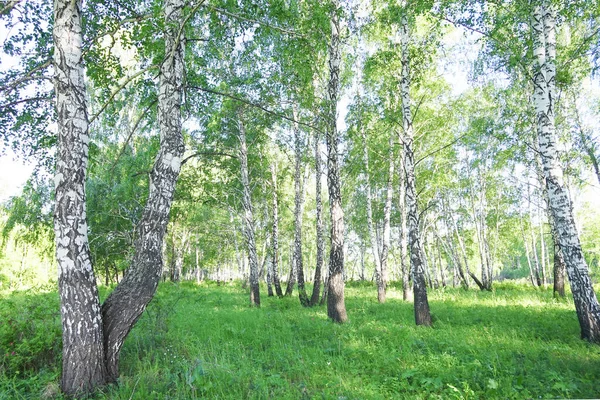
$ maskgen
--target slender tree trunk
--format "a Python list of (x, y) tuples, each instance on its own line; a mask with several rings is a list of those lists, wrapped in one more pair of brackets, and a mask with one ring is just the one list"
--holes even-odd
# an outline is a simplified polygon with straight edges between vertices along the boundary
[[(309, 306), (309, 299), (306, 292), (304, 278), (302, 243), (302, 224), (304, 196), (303, 183), (301, 171), (302, 167), (302, 143), (301, 134), (298, 123), (294, 122), (293, 130), (294, 134), (295, 161), (294, 176), (295, 199), (294, 216), (294, 250), (293, 254), (298, 284), (298, 289), (300, 304), (305, 307)], [(293, 111), (294, 118), (297, 122), (298, 117), (297, 106), (294, 104)]]
[[(456, 256), (457, 263), (456, 263), (459, 275), (461, 279), (465, 289), (469, 289), (469, 285), (468, 276), (473, 278), (474, 274), (472, 274), (469, 268), (468, 263), (468, 257), (466, 251), (466, 247), (463, 240), (460, 232), (458, 229), (458, 225), (452, 214), (451, 214), (449, 206), (444, 208), (446, 208), (446, 225), (449, 230), (449, 225), (447, 219), (450, 219), (452, 223), (452, 227), (457, 237), (457, 239), (465, 265), (466, 275), (461, 266), (460, 261), (458, 256)], [(480, 286), (480, 290), (482, 285), (477, 285)]]
[(563, 254), (581, 329), (582, 338), (600, 344), (600, 306), (593, 288), (581, 247), (572, 212), (571, 201), (563, 181), (563, 173), (558, 162), (557, 149), (557, 142), (554, 121), (554, 93), (553, 89), (555, 80), (554, 69), (555, 54), (554, 29), (555, 29), (554, 12), (546, 0), (534, 7), (532, 26), (534, 45), (535, 72), (534, 77), (535, 88), (533, 98), (536, 110), (538, 142), (547, 185), (550, 208), (558, 235), (558, 241)]
[(540, 264), (537, 251), (537, 244), (535, 232), (533, 226), (533, 219), (531, 216), (532, 212), (531, 205), (531, 198), (530, 187), (528, 183), (527, 187), (528, 205), (528, 213), (529, 221), (531, 246), (533, 257), (533, 269), (534, 275), (536, 282), (536, 286), (540, 287), (542, 284), (540, 273)]
[(292, 296), (294, 287), (296, 282), (296, 272), (295, 259), (293, 256), (294, 249), (294, 245), (292, 244), (288, 246), (290, 251), (289, 250), (290, 258), (289, 256), (290, 263), (290, 267), (285, 294), (285, 296)]
[(330, 17), (331, 35), (329, 46), (329, 78), (327, 90), (328, 98), (328, 105), (326, 141), (328, 153), (327, 160), (327, 177), (329, 196), (331, 226), (330, 241), (330, 253), (328, 283), (327, 305), (328, 317), (335, 322), (342, 323), (347, 320), (347, 316), (344, 297), (344, 213), (342, 208), (341, 187), (338, 154), (338, 144), (339, 140), (336, 121), (337, 115), (337, 105), (340, 83), (339, 79), (341, 59), (340, 42), (340, 23), (338, 15), (339, 7), (337, 0), (333, 0), (334, 2)]
[(373, 256), (375, 267), (375, 277), (378, 290), (378, 299), (380, 303), (385, 302), (385, 292), (381, 269), (381, 263), (378, 242), (373, 221), (372, 202), (372, 198), (370, 180), (369, 153), (366, 135), (364, 129), (361, 128), (361, 134), (363, 142), (363, 160), (364, 164), (366, 201), (367, 225), (371, 247), (371, 251)]
[(87, 234), (85, 181), (87, 172), (89, 133), (82, 53), (81, 1), (55, 0), (53, 36), (55, 46), (54, 55), (54, 86), (56, 97), (58, 136), (58, 146), (56, 156), (54, 229), (59, 275), (58, 279), (61, 308), (63, 350), (61, 388), (68, 396), (89, 393), (107, 382), (107, 370), (104, 362), (105, 354), (103, 343), (103, 322), (100, 310), (97, 286), (91, 261)]
[(534, 274), (532, 263), (525, 233), (523, 226), (521, 221), (521, 228), (523, 243), (525, 247), (525, 252), (528, 264), (530, 275), (530, 279), (533, 286), (535, 287), (537, 286)]
[[(544, 226), (542, 222), (540, 222), (539, 233), (541, 250), (540, 248), (541, 258), (541, 273), (542, 283), (545, 287), (547, 285), (546, 270), (546, 246), (544, 236), (544, 230), (543, 228)], [(542, 221), (541, 216), (541, 215), (537, 214), (541, 221)]]
[(260, 302), (258, 260), (256, 248), (255, 230), (248, 169), (248, 158), (245, 127), (243, 123), (243, 118), (242, 111), (238, 111), (238, 118), (239, 129), (238, 136), (240, 144), (239, 151), (239, 156), (241, 167), (241, 178), (243, 189), (243, 205), (244, 211), (243, 215), (244, 223), (244, 234), (248, 251), (249, 261), (250, 306), (260, 307)]
[(384, 207), (384, 215), (382, 239), (382, 244), (380, 262), (380, 282), (378, 285), (378, 301), (383, 304), (386, 300), (386, 294), (388, 278), (388, 260), (390, 244), (391, 228), (391, 213), (393, 194), (393, 185), (392, 185), (394, 169), (394, 153), (393, 149), (394, 143), (394, 136), (390, 133), (388, 144), (388, 171), (386, 193), (386, 199)]
[(417, 325), (431, 326), (432, 324), (425, 282), (425, 276), (421, 254), (421, 247), (419, 239), (419, 218), (414, 168), (415, 164), (413, 148), (413, 131), (409, 89), (410, 85), (409, 62), (409, 54), (408, 47), (410, 37), (406, 7), (401, 18), (400, 34), (401, 38), (401, 54), (402, 66), (400, 84), (402, 103), (405, 158), (406, 191), (405, 195), (407, 209), (408, 231), (410, 252), (411, 270), (413, 278), (414, 303), (415, 321)]
[(440, 244), (441, 241), (439, 237), (436, 236), (436, 245), (438, 260), (439, 267), (442, 287), (447, 287), (446, 273), (442, 263), (442, 258)]
[(277, 167), (274, 163), (271, 166), (273, 196), (272, 205), (273, 209), (272, 234), (272, 260), (271, 273), (273, 284), (275, 287), (275, 292), (278, 297), (283, 297), (278, 271), (279, 255), (279, 232), (278, 203)]
[[(405, 160), (406, 157), (404, 144), (400, 150), (398, 171), (399, 179), (399, 208), (401, 221), (399, 238), (400, 240), (400, 258), (403, 294), (403, 300), (406, 301), (411, 297), (410, 288), (410, 275), (407, 260), (408, 256), (407, 237), (407, 218), (406, 195), (405, 197), (406, 189)], [(399, 142), (404, 143), (403, 133), (401, 129), (398, 135)]]
[(319, 301), (320, 290), (322, 278), (322, 269), (324, 257), (324, 248), (325, 244), (322, 212), (323, 208), (321, 194), (321, 184), (322, 166), (320, 149), (319, 147), (321, 138), (318, 132), (315, 132), (315, 146), (314, 151), (315, 161), (316, 199), (315, 197), (316, 207), (316, 264), (313, 289), (310, 301), (310, 305), (313, 306), (317, 305)]

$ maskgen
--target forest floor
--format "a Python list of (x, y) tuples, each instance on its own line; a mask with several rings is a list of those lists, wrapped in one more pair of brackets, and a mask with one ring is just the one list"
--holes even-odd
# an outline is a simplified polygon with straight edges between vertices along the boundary
[[(434, 322), (433, 329), (414, 326), (412, 304), (401, 300), (401, 290), (390, 288), (386, 304), (377, 304), (375, 287), (370, 284), (349, 283), (345, 292), (349, 322), (341, 326), (327, 320), (325, 307), (302, 308), (297, 297), (279, 299), (267, 297), (264, 290), (261, 309), (248, 308), (248, 295), (239, 282), (219, 286), (215, 283), (191, 284), (161, 284), (157, 294), (125, 343), (121, 358), (121, 376), (119, 385), (106, 388), (92, 399), (349, 399), (434, 398), (446, 399), (505, 398), (600, 398), (600, 346), (589, 344), (579, 339), (579, 330), (572, 300), (559, 301), (552, 299), (552, 291), (505, 283), (496, 285), (493, 292), (457, 289), (431, 290), (429, 296)], [(56, 291), (0, 293), (0, 399), (59, 398), (58, 385), (60, 370), (60, 321)]]

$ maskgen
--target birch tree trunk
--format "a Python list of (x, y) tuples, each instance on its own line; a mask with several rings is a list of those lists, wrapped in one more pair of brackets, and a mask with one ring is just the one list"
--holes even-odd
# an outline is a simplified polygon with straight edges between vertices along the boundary
[(383, 288), (383, 284), (379, 248), (373, 221), (372, 202), (372, 197), (370, 181), (369, 153), (366, 135), (364, 129), (361, 127), (361, 135), (363, 142), (363, 156), (365, 179), (366, 210), (367, 216), (367, 225), (371, 247), (371, 251), (373, 256), (375, 267), (375, 275), (378, 291), (378, 300), (380, 303), (385, 302), (385, 289)]
[(410, 36), (407, 16), (405, 7), (404, 13), (401, 18), (400, 36), (401, 40), (401, 56), (402, 66), (400, 84), (400, 88), (402, 101), (405, 159), (406, 193), (405, 194), (407, 210), (408, 229), (411, 269), (413, 280), (415, 323), (419, 325), (431, 326), (432, 322), (429, 307), (423, 267), (423, 262), (421, 258), (421, 247), (419, 239), (419, 228), (415, 174), (414, 170), (415, 166), (413, 147), (413, 130), (410, 103), (410, 95), (409, 54), (408, 45)]
[[(405, 160), (406, 157), (404, 144), (400, 151), (398, 171), (399, 179), (399, 208), (401, 221), (400, 232), (400, 258), (403, 294), (403, 300), (406, 301), (411, 297), (410, 290), (410, 275), (407, 263), (407, 256), (408, 252), (407, 243), (407, 218), (406, 195), (405, 197), (406, 189)], [(404, 143), (403, 132), (400, 130), (398, 135), (399, 142)]]
[(330, 241), (330, 253), (328, 283), (327, 305), (328, 317), (335, 322), (342, 323), (347, 320), (347, 316), (344, 297), (344, 213), (342, 207), (340, 180), (338, 145), (339, 140), (336, 121), (337, 115), (337, 106), (340, 84), (340, 66), (341, 62), (340, 39), (340, 23), (338, 14), (340, 10), (338, 2), (334, 0), (333, 8), (330, 16), (331, 34), (329, 46), (329, 78), (327, 90), (328, 107), (326, 141), (328, 153), (327, 160), (327, 177), (329, 196), (331, 226)]
[(107, 377), (101, 315), (96, 281), (91, 261), (87, 234), (85, 181), (87, 172), (89, 139), (86, 94), (82, 56), (81, 1), (55, 0), (53, 36), (55, 46), (54, 57), (54, 85), (56, 96), (58, 135), (58, 146), (56, 156), (54, 228), (57, 260), (59, 268), (58, 280), (61, 308), (63, 351), (61, 389), (67, 396), (84, 394), (106, 383)]
[(260, 302), (258, 260), (256, 247), (255, 232), (251, 194), (249, 179), (247, 152), (246, 133), (241, 110), (238, 115), (239, 130), (238, 134), (240, 145), (239, 152), (239, 156), (241, 167), (241, 178), (243, 189), (243, 204), (244, 234), (246, 241), (248, 251), (249, 265), (250, 301), (250, 306), (260, 307)]
[(384, 207), (384, 215), (382, 239), (382, 244), (380, 262), (380, 284), (378, 284), (378, 301), (383, 304), (386, 300), (386, 294), (388, 278), (388, 258), (390, 245), (391, 227), (391, 213), (393, 194), (393, 188), (392, 184), (394, 171), (395, 167), (394, 162), (394, 153), (393, 149), (394, 143), (394, 136), (390, 133), (388, 144), (388, 171), (386, 193), (386, 199)]
[(451, 213), (449, 206), (445, 207), (446, 221), (445, 221), (447, 230), (451, 229), (447, 219), (450, 219), (452, 223), (452, 227), (457, 236), (457, 239), (461, 252), (465, 264), (466, 276), (461, 265), (460, 260), (458, 255), (455, 256), (456, 260), (457, 271), (460, 277), (465, 289), (469, 289), (469, 285), (468, 276), (471, 276), (471, 279), (475, 275), (471, 273), (468, 264), (468, 259), (465, 246), (461, 234), (458, 229), (458, 225), (455, 219)]
[(276, 295), (281, 298), (283, 294), (278, 272), (279, 254), (279, 232), (278, 203), (277, 167), (274, 163), (271, 166), (273, 195), (272, 206), (273, 210), (272, 233), (272, 257), (271, 276), (275, 290)]
[(316, 202), (316, 265), (314, 279), (313, 289), (309, 305), (314, 306), (318, 304), (319, 300), (322, 277), (322, 269), (324, 257), (324, 232), (322, 212), (323, 208), (321, 194), (321, 185), (322, 165), (319, 144), (320, 146), (320, 136), (317, 131), (315, 134), (315, 142), (314, 146), (316, 191), (315, 204)]
[(564, 184), (563, 175), (557, 156), (557, 142), (554, 121), (554, 86), (555, 76), (553, 72), (555, 56), (552, 51), (555, 45), (553, 35), (555, 23), (554, 13), (547, 1), (542, 1), (542, 5), (534, 5), (532, 28), (534, 43), (534, 88), (533, 100), (536, 108), (538, 141), (548, 192), (549, 205), (558, 236), (558, 242), (563, 254), (581, 329), (581, 338), (600, 344), (600, 307), (590, 279), (573, 217), (570, 198)]
[[(309, 306), (309, 299), (306, 292), (304, 278), (302, 243), (302, 228), (303, 210), (304, 196), (303, 183), (301, 171), (302, 167), (302, 143), (301, 134), (298, 123), (294, 122), (293, 126), (294, 136), (295, 159), (294, 178), (295, 199), (294, 216), (294, 249), (293, 256), (295, 261), (294, 263), (297, 278), (299, 298), (301, 305), (305, 307)], [(294, 104), (293, 109), (294, 121), (298, 120), (297, 106)]]
[(165, 58), (161, 66), (159, 82), (158, 116), (160, 132), (160, 148), (150, 175), (150, 189), (148, 199), (141, 218), (138, 224), (132, 264), (121, 282), (102, 305), (104, 328), (106, 361), (110, 381), (114, 382), (118, 377), (118, 365), (120, 349), (126, 337), (154, 295), (162, 273), (163, 265), (161, 249), (168, 221), (175, 188), (185, 148), (181, 128), (181, 107), (183, 86), (185, 38), (181, 36), (182, 30), (184, 0), (167, 0), (164, 5), (165, 19)]

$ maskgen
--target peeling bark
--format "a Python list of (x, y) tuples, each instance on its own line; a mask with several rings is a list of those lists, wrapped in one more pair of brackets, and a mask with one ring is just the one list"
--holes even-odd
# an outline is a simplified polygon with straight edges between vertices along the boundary
[(414, 135), (410, 101), (410, 94), (409, 51), (408, 47), (410, 36), (408, 21), (405, 11), (401, 18), (400, 36), (401, 40), (401, 54), (402, 66), (400, 84), (400, 89), (402, 101), (402, 112), (404, 136), (406, 189), (405, 197), (406, 199), (411, 270), (413, 278), (414, 304), (415, 320), (417, 325), (431, 326), (432, 323), (425, 282), (425, 274), (421, 252), (421, 246), (420, 242), (417, 199), (415, 177), (415, 164), (413, 146)]
[(58, 135), (58, 146), (56, 155), (54, 227), (57, 259), (59, 267), (59, 288), (63, 337), (63, 358), (61, 384), (62, 391), (69, 396), (88, 393), (107, 382), (107, 372), (104, 360), (105, 356), (103, 326), (96, 281), (90, 257), (86, 216), (86, 200), (85, 185), (87, 169), (89, 140), (86, 95), (82, 57), (81, 1), (55, 0), (53, 36), (55, 46), (54, 57), (54, 85), (56, 96)]
[(538, 142), (547, 188), (550, 208), (557, 232), (559, 246), (562, 251), (580, 325), (582, 338), (600, 344), (600, 307), (588, 273), (588, 267), (584, 258), (572, 211), (571, 203), (557, 156), (557, 142), (554, 118), (554, 91), (555, 73), (553, 69), (555, 58), (553, 51), (555, 45), (553, 35), (555, 23), (554, 11), (548, 1), (542, 1), (541, 5), (535, 5), (531, 25), (534, 42), (534, 87), (533, 101), (536, 109)]
[(164, 4), (166, 29), (165, 36), (165, 58), (161, 66), (159, 82), (158, 113), (160, 132), (160, 148), (150, 175), (150, 189), (148, 199), (137, 229), (134, 258), (130, 267), (121, 282), (102, 305), (104, 324), (105, 348), (109, 380), (113, 383), (118, 377), (118, 366), (120, 350), (125, 339), (154, 295), (163, 270), (162, 245), (169, 217), (176, 182), (179, 175), (184, 149), (184, 143), (181, 128), (181, 109), (183, 85), (185, 39), (179, 36), (183, 15), (184, 0), (169, 0)]

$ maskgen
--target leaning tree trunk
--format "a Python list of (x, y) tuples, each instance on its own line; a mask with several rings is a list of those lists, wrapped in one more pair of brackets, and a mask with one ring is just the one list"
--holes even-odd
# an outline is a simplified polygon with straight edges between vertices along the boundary
[(249, 261), (250, 305), (256, 307), (260, 306), (259, 278), (259, 269), (257, 252), (256, 247), (255, 230), (249, 178), (248, 165), (248, 153), (245, 127), (243, 123), (243, 116), (241, 110), (238, 114), (239, 131), (238, 136), (240, 144), (239, 151), (239, 156), (241, 167), (241, 178), (243, 190), (243, 200), (242, 202), (244, 211), (243, 215), (244, 225), (243, 229), (248, 251)]
[[(301, 134), (298, 123), (294, 122), (293, 130), (294, 134), (295, 161), (294, 176), (295, 199), (294, 216), (294, 249), (293, 254), (298, 286), (299, 299), (302, 306), (309, 307), (309, 300), (306, 292), (305, 285), (303, 265), (302, 242), (302, 225), (304, 194), (301, 170), (302, 166), (302, 145)], [(298, 120), (297, 106), (293, 106), (294, 121)]]
[(385, 302), (385, 291), (382, 276), (380, 254), (374, 227), (372, 207), (372, 194), (370, 182), (369, 153), (366, 135), (363, 127), (361, 129), (361, 135), (363, 142), (363, 156), (365, 179), (367, 225), (373, 258), (375, 266), (375, 275), (378, 291), (378, 299), (380, 303)]
[(419, 237), (419, 219), (415, 178), (415, 164), (413, 148), (413, 130), (410, 103), (410, 95), (409, 52), (408, 45), (410, 36), (406, 6), (401, 19), (400, 35), (401, 39), (401, 54), (402, 66), (400, 84), (402, 103), (405, 157), (406, 199), (411, 270), (413, 278), (414, 304), (415, 320), (417, 325), (431, 326), (432, 322), (429, 308)]
[(563, 174), (557, 157), (557, 141), (554, 122), (554, 94), (552, 90), (556, 78), (553, 72), (554, 58), (553, 50), (554, 46), (554, 13), (545, 0), (541, 6), (537, 5), (534, 8), (532, 26), (534, 41), (535, 74), (534, 79), (535, 88), (533, 98), (536, 110), (538, 142), (546, 181), (550, 208), (558, 236), (558, 242), (564, 258), (580, 325), (582, 338), (600, 344), (600, 307), (588, 273), (588, 267), (585, 261), (572, 212), (571, 203), (563, 179)]
[(102, 305), (104, 324), (105, 348), (109, 380), (114, 382), (118, 377), (118, 365), (120, 349), (126, 337), (154, 295), (162, 273), (163, 265), (161, 249), (167, 225), (176, 183), (180, 170), (184, 149), (184, 142), (181, 127), (181, 107), (183, 86), (185, 43), (180, 26), (183, 19), (184, 0), (168, 0), (164, 6), (166, 23), (165, 34), (165, 58), (161, 66), (159, 82), (158, 116), (160, 131), (160, 148), (150, 175), (150, 189), (148, 199), (141, 218), (138, 224), (132, 264), (121, 282)]
[(316, 196), (315, 200), (316, 206), (316, 245), (317, 249), (316, 260), (316, 265), (314, 279), (313, 289), (310, 301), (310, 305), (313, 306), (317, 305), (319, 301), (320, 288), (322, 277), (322, 268), (324, 256), (324, 231), (322, 215), (321, 183), (322, 167), (320, 151), (319, 147), (320, 141), (320, 136), (317, 131), (315, 134), (315, 164)]
[(279, 226), (278, 209), (277, 174), (275, 165), (271, 164), (272, 183), (273, 193), (273, 200), (272, 204), (273, 210), (272, 243), (272, 257), (271, 276), (275, 290), (276, 295), (281, 298), (283, 294), (278, 272), (279, 250)]
[(334, 0), (334, 6), (331, 13), (330, 23), (331, 27), (331, 37), (329, 45), (329, 78), (327, 92), (328, 96), (326, 141), (328, 154), (327, 159), (327, 177), (329, 197), (331, 226), (330, 235), (330, 253), (327, 295), (327, 307), (328, 317), (335, 322), (342, 323), (347, 320), (347, 316), (344, 297), (344, 214), (342, 206), (340, 174), (338, 156), (338, 144), (339, 140), (336, 121), (337, 115), (337, 105), (340, 83), (339, 79), (341, 59), (340, 42), (340, 23), (338, 15), (340, 5)]
[(554, 260), (553, 277), (554, 275), (553, 290), (554, 296), (564, 298), (565, 296), (565, 264), (562, 252), (558, 243), (558, 236), (556, 230), (554, 221), (551, 214), (548, 196), (548, 192), (541, 159), (539, 155), (539, 150), (536, 149), (534, 153), (539, 184), (542, 189), (542, 194), (546, 207), (546, 216), (549, 222), (554, 252)]
[(59, 276), (58, 280), (61, 308), (63, 347), (61, 389), (67, 396), (85, 394), (106, 383), (107, 377), (101, 315), (96, 281), (91, 261), (87, 234), (85, 185), (88, 160), (88, 146), (89, 140), (86, 95), (82, 57), (81, 1), (55, 0), (53, 33), (54, 45), (54, 85), (56, 97), (58, 136), (58, 146), (56, 154), (54, 227), (57, 259), (59, 267)]

